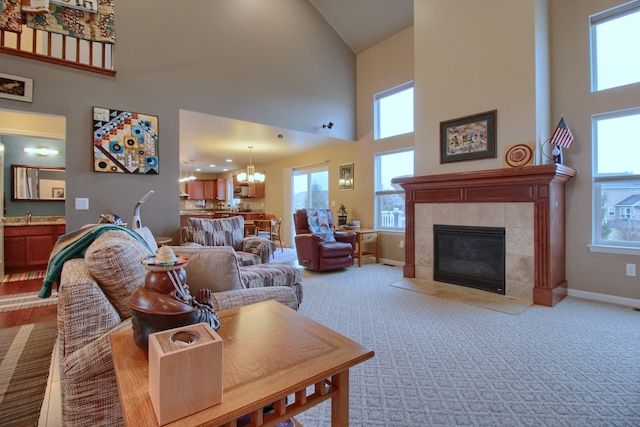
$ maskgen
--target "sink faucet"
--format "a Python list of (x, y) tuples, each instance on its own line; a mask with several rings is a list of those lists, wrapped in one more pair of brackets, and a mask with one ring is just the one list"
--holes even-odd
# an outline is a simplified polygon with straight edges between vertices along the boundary
[(30, 211), (27, 211), (26, 214), (27, 223), (31, 223), (32, 215)]

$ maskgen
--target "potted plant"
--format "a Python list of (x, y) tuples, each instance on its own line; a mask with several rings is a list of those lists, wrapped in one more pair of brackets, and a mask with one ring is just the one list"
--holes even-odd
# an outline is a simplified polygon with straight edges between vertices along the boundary
[(338, 225), (346, 225), (347, 223), (347, 211), (344, 205), (344, 204), (341, 203), (339, 208), (338, 211)]

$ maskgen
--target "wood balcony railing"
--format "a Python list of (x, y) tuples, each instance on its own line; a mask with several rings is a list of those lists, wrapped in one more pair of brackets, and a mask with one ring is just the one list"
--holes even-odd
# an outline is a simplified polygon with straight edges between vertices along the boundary
[(33, 29), (23, 26), (22, 33), (17, 33), (0, 30), (0, 53), (8, 54), (70, 67), (111, 76), (115, 76), (116, 72), (113, 65), (113, 59), (114, 45), (105, 43), (87, 41), (71, 37)]

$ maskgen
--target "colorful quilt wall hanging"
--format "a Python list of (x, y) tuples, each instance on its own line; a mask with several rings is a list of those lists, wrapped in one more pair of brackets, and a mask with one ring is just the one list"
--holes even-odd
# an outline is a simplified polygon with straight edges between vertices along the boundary
[[(88, 5), (86, 10), (70, 6), (64, 6), (55, 3), (67, 3), (63, 1), (57, 2), (50, 2), (49, 13), (43, 14), (24, 14), (25, 24), (31, 29), (50, 32), (85, 40), (111, 44), (115, 43), (115, 23), (114, 0), (92, 0), (88, 3), (97, 3), (97, 13), (88, 10), (94, 7)], [(77, 1), (69, 2), (76, 6)]]
[(0, 29), (13, 32), (20, 33), (22, 30), (22, 25), (21, 0), (0, 0)]
[(93, 107), (93, 137), (94, 171), (101, 172), (143, 174), (158, 174), (158, 117), (151, 115), (99, 107)]

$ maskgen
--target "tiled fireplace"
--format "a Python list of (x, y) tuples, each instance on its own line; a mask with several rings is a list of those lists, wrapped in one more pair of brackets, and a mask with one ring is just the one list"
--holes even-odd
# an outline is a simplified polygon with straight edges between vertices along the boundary
[(506, 284), (505, 295), (520, 298), (541, 305), (552, 306), (566, 296), (565, 263), (565, 236), (564, 185), (576, 174), (575, 170), (562, 165), (545, 165), (394, 179), (405, 190), (406, 202), (406, 253), (404, 277), (433, 280), (433, 224), (505, 228), (506, 261), (505, 266)]

